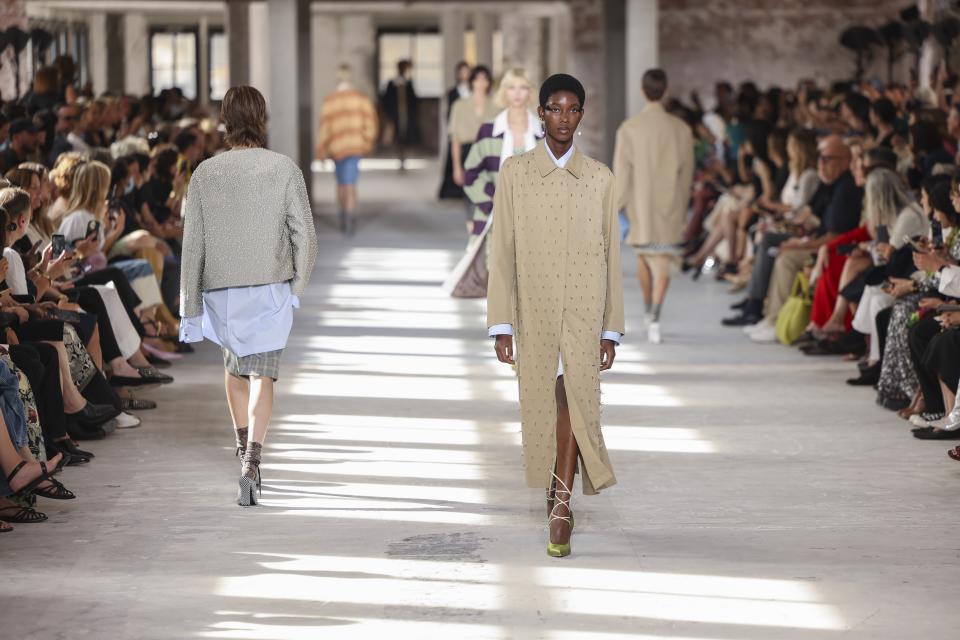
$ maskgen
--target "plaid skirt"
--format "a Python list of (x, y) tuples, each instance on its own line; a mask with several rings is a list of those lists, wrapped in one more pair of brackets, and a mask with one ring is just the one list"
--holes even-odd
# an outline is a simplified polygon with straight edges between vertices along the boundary
[(279, 364), (283, 349), (268, 352), (251, 354), (241, 357), (236, 355), (226, 348), (222, 348), (225, 369), (232, 375), (239, 377), (245, 377), (254, 376), (267, 377), (277, 380), (279, 376)]

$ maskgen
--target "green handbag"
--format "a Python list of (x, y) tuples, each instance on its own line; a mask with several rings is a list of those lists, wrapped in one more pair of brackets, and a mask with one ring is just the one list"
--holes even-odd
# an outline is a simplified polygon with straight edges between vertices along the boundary
[(812, 299), (808, 280), (803, 273), (798, 273), (794, 281), (791, 294), (781, 309), (777, 316), (775, 328), (777, 338), (783, 345), (790, 345), (802, 335), (809, 324), (812, 306)]

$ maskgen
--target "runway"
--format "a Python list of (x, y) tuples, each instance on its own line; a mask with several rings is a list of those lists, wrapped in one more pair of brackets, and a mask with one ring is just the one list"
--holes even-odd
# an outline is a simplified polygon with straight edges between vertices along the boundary
[(431, 204), (426, 177), (365, 176), (365, 202), (356, 238), (345, 241), (333, 230), (329, 207), (319, 206), (320, 256), (284, 359), (273, 428), (264, 451), (262, 506), (243, 510), (233, 503), (239, 469), (223, 397), (220, 353), (208, 345), (173, 371), (178, 383), (152, 393), (162, 409), (144, 415), (144, 426), (89, 445), (98, 456), (88, 468), (69, 468), (62, 480), (81, 497), (72, 503), (42, 502), (50, 523), (21, 526), (0, 540), (0, 596), (3, 638), (341, 640), (385, 638), (415, 639), (674, 640), (953, 639), (960, 621), (960, 607), (950, 603), (960, 575), (960, 466), (948, 459), (943, 444), (914, 441), (906, 423), (874, 405), (871, 392), (843, 385), (854, 367), (834, 359), (812, 359), (778, 346), (753, 346), (740, 332), (718, 326), (731, 297), (718, 284), (679, 279), (664, 308), (664, 345), (649, 345), (637, 329), (642, 309), (630, 255), (624, 254), (628, 331), (613, 370), (603, 377), (605, 436), (619, 484), (595, 498), (577, 495), (572, 557), (547, 558), (543, 493), (525, 488), (521, 464), (516, 382), (511, 369), (496, 362), (486, 331), (483, 302), (448, 299), (438, 287), (459, 256), (464, 240), (462, 207)]

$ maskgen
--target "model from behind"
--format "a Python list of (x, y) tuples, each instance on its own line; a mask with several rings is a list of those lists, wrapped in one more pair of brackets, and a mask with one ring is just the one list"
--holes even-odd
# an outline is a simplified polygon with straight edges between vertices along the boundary
[(242, 462), (238, 499), (240, 506), (256, 504), (255, 490), (261, 489), (259, 464), (273, 406), (273, 385), (279, 375), (279, 361), (292, 327), (293, 311), (305, 289), (314, 264), (317, 248), (311, 209), (302, 172), (292, 159), (265, 149), (267, 112), (263, 96), (251, 86), (232, 87), (223, 98), (221, 116), (230, 150), (200, 164), (192, 175), (185, 206), (181, 290), (181, 339), (192, 343), (206, 338), (221, 345), (224, 360), (226, 394), (236, 436), (236, 451)]

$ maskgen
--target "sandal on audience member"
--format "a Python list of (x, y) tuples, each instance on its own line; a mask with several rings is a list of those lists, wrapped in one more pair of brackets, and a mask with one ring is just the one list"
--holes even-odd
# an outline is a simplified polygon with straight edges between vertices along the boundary
[(131, 397), (127, 398), (121, 398), (121, 407), (125, 412), (134, 411), (151, 410), (157, 408), (157, 403), (153, 400)]
[(37, 496), (55, 500), (69, 500), (76, 499), (76, 495), (57, 480), (51, 478), (46, 481), (50, 483), (49, 487), (43, 486), (44, 482), (34, 488), (33, 493)]
[(954, 460), (960, 461), (960, 446), (948, 451), (948, 456)]
[[(8, 523), (19, 524), (30, 524), (43, 522), (49, 519), (47, 515), (28, 507), (22, 507), (18, 505), (0, 507), (0, 520)], [(13, 515), (6, 515), (11, 512)]]
[(2, 521), (0, 521), (0, 533), (12, 532), (15, 529), (7, 523)]
[(926, 429), (918, 429), (913, 431), (913, 436), (918, 439), (931, 440), (960, 440), (960, 430), (948, 431), (938, 427), (930, 427)]
[(174, 382), (174, 377), (162, 373), (152, 366), (150, 367), (139, 367), (137, 370), (141, 378), (143, 379), (162, 384), (169, 384)]
[[(40, 483), (51, 478), (54, 472), (49, 471), (45, 462), (38, 462), (41, 470), (41, 474), (19, 489), (15, 491), (8, 497), (13, 500), (29, 495)], [(11, 490), (13, 490), (12, 481), (29, 463), (28, 461), (21, 461), (7, 476), (7, 483)], [(62, 460), (62, 454), (56, 454), (61, 456)], [(60, 464), (58, 459), (57, 464)]]

